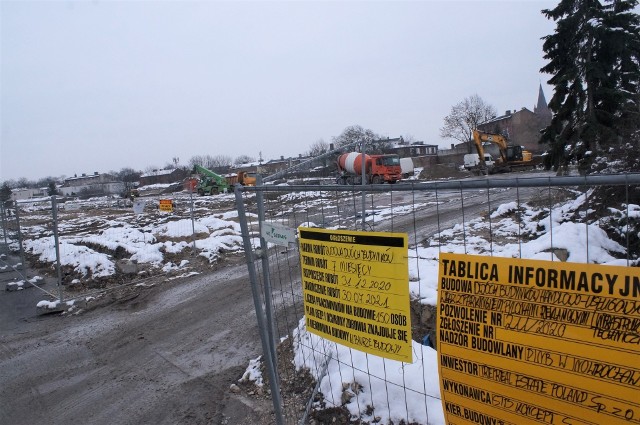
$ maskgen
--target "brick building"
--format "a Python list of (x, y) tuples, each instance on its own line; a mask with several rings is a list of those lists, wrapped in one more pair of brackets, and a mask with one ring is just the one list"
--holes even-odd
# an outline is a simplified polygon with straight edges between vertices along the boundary
[(536, 155), (543, 153), (546, 149), (545, 145), (539, 144), (540, 135), (540, 131), (545, 128), (550, 124), (552, 116), (551, 112), (547, 105), (541, 84), (539, 88), (538, 100), (532, 111), (524, 107), (518, 111), (507, 110), (504, 115), (492, 119), (478, 125), (478, 129), (487, 133), (502, 134), (507, 136), (509, 143), (523, 146)]

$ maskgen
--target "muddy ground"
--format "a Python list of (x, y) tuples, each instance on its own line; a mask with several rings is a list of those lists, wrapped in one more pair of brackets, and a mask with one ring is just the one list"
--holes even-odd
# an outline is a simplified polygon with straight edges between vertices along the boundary
[[(155, 423), (160, 424), (253, 424), (270, 415), (270, 402), (267, 398), (251, 397), (247, 386), (238, 393), (230, 392), (230, 385), (241, 377), (250, 359), (258, 357), (261, 351), (254, 310), (246, 274), (246, 265), (238, 259), (231, 259), (224, 268), (215, 273), (184, 279), (180, 282), (148, 282), (146, 287), (132, 286), (111, 292), (89, 303), (86, 310), (60, 314), (37, 316), (34, 307), (42, 295), (34, 288), (16, 292), (0, 292), (1, 327), (0, 346), (0, 424), (66, 424), (70, 423), (121, 424)], [(52, 288), (55, 282), (42, 286)]]
[[(136, 284), (118, 285), (90, 300), (85, 309), (52, 315), (38, 315), (34, 306), (44, 296), (35, 287), (16, 292), (0, 292), (0, 424), (63, 424), (74, 423), (111, 424), (273, 424), (272, 402), (266, 385), (261, 388), (251, 384), (238, 382), (250, 361), (262, 353), (244, 253), (228, 253), (214, 265), (203, 263), (198, 266), (199, 275), (174, 279), (167, 275), (148, 276)], [(377, 230), (410, 231), (410, 239), (417, 242), (459, 221), (459, 207), (453, 202), (440, 204), (437, 215), (397, 217), (389, 224), (381, 223)], [(303, 374), (286, 373), (296, 378), (281, 383), (285, 393), (285, 406), (300, 417), (313, 388), (313, 381)], [(348, 423), (342, 409), (312, 413), (313, 424)], [(433, 330), (425, 313), (412, 307), (415, 340)], [(466, 211), (480, 215), (487, 209), (482, 198), (466, 199)], [(50, 274), (44, 288), (55, 293), (55, 276)], [(506, 192), (495, 195), (498, 200), (512, 200), (513, 193)], [(10, 273), (0, 273), (0, 288), (10, 277)], [(287, 347), (281, 347), (279, 357), (287, 359)]]

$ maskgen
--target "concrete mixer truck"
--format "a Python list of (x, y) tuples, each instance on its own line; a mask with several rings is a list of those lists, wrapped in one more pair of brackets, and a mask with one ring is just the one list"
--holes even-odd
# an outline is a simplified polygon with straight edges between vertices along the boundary
[[(402, 179), (400, 160), (399, 156), (395, 154), (377, 155), (368, 155), (364, 154), (366, 182), (370, 184), (395, 183)], [(348, 185), (355, 184), (361, 184), (362, 164), (362, 153), (354, 152), (339, 155), (337, 162), (338, 170), (341, 174), (336, 178), (336, 183)]]

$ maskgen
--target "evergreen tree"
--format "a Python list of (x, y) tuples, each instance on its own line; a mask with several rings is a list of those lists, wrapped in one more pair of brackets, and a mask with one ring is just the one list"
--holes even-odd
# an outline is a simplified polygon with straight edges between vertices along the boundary
[(50, 181), (48, 185), (48, 187), (47, 192), (49, 196), (58, 195), (58, 191), (56, 185), (54, 181)]
[(2, 186), (0, 188), (0, 201), (5, 201), (10, 200), (12, 192), (12, 191), (7, 182), (4, 182)]
[(548, 64), (540, 70), (553, 76), (548, 82), (556, 87), (549, 105), (554, 115), (550, 124), (543, 132), (541, 141), (550, 143), (552, 165), (556, 168), (571, 159), (576, 159), (588, 166), (590, 157), (585, 155), (590, 151), (600, 152), (611, 146), (616, 146), (638, 129), (640, 64), (640, 19), (633, 10), (638, 4), (638, 0), (607, 0), (603, 3), (597, 0), (561, 0), (556, 8), (541, 11), (545, 16), (557, 22), (555, 33), (544, 38), (543, 48)]

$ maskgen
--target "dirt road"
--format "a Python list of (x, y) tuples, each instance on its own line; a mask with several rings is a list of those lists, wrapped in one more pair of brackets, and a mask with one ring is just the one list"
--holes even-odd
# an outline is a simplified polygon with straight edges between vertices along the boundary
[[(157, 281), (155, 286), (120, 289), (90, 303), (88, 310), (78, 314), (36, 316), (35, 305), (42, 296), (33, 288), (18, 292), (0, 292), (0, 423), (16, 425), (53, 424), (248, 424), (269, 423), (271, 402), (267, 397), (249, 397), (231, 392), (228, 387), (242, 375), (250, 360), (262, 354), (244, 256), (232, 256), (215, 272), (173, 281)], [(461, 208), (459, 192), (441, 193), (436, 203), (432, 194), (421, 195), (426, 205), (419, 213), (395, 217), (374, 230), (409, 231), (411, 242), (418, 242), (460, 221)], [(486, 194), (465, 193), (464, 211), (468, 220), (488, 211)], [(516, 193), (512, 190), (493, 190), (492, 203), (516, 200)], [(284, 304), (280, 309), (293, 317), (280, 335), (288, 334), (302, 312)], [(282, 266), (293, 275), (297, 275), (298, 261), (293, 259)], [(408, 193), (396, 196), (394, 203), (415, 202)], [(56, 291), (51, 282), (47, 289)]]
[[(245, 263), (240, 263), (207, 276), (198, 276), (175, 283), (166, 282), (152, 288), (121, 292), (97, 301), (94, 307), (77, 316), (36, 316), (33, 302), (25, 304), (31, 311), (20, 309), (11, 312), (19, 320), (3, 320), (0, 341), (0, 424), (59, 424), (80, 423), (103, 424), (252, 423), (251, 416), (268, 414), (262, 406), (252, 405), (255, 401), (230, 394), (229, 385), (241, 376), (249, 360), (260, 355), (260, 344)], [(1, 306), (15, 305), (16, 297), (38, 298), (35, 288), (18, 293), (0, 292)]]

